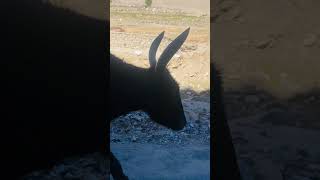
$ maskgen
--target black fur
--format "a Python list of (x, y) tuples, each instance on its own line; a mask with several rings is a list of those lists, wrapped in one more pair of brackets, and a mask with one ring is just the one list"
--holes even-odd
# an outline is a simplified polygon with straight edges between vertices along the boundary
[(235, 151), (233, 146), (232, 139), (225, 111), (225, 106), (223, 100), (223, 84), (221, 74), (216, 68), (215, 64), (211, 62), (211, 80), (213, 80), (213, 90), (211, 96), (211, 103), (212, 101), (211, 108), (211, 113), (213, 128), (211, 128), (211, 134), (213, 134), (213, 145), (211, 153), (211, 157), (213, 157), (214, 162), (212, 170), (213, 174), (213, 179), (232, 179), (237, 180), (241, 179)]
[[(110, 90), (109, 94), (110, 112), (108, 112), (111, 116), (110, 120), (122, 115), (126, 114), (131, 111), (142, 110), (148, 113), (152, 120), (166, 127), (176, 130), (182, 129), (186, 123), (184, 112), (180, 97), (179, 87), (177, 83), (170, 74), (167, 69), (157, 72), (151, 68), (147, 69), (139, 68), (129, 64), (124, 63), (123, 61), (112, 55), (110, 57)], [(111, 159), (111, 173), (115, 179), (126, 179), (118, 162), (113, 155), (114, 159)]]
[(186, 122), (180, 96), (179, 87), (177, 83), (167, 70), (160, 72), (156, 72), (150, 69), (139, 68), (125, 63), (111, 54), (110, 63), (110, 98), (109, 96), (110, 103), (111, 119), (132, 111), (143, 110), (149, 114), (152, 120), (158, 123), (174, 130), (179, 130), (183, 128)]
[(58, 161), (66, 157), (99, 151), (105, 154), (107, 142), (106, 104), (108, 79), (106, 75), (108, 69), (107, 52), (107, 37), (108, 23), (77, 14), (68, 10), (54, 7), (39, 0), (9, 0), (0, 2), (1, 26), (0, 30), (1, 40), (1, 105), (1, 151), (1, 161), (4, 172), (0, 174), (0, 179), (15, 179), (33, 170), (50, 167)]

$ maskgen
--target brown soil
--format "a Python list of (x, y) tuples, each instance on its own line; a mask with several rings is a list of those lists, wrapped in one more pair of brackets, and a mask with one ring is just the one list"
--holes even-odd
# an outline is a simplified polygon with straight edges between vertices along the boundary
[(211, 24), (213, 34), (212, 41), (212, 60), (216, 62), (223, 71), (226, 92), (225, 96), (231, 132), (242, 174), (245, 179), (281, 180), (296, 179), (320, 179), (320, 148), (318, 141), (320, 134), (319, 114), (320, 104), (319, 94), (320, 80), (319, 62), (320, 50), (320, 31), (319, 10), (320, 2), (311, 0), (302, 1), (296, 0), (258, 0), (254, 1), (244, 0), (216, 0), (213, 5)]
[(171, 61), (168, 68), (181, 86), (181, 89), (191, 89), (197, 92), (206, 91), (210, 88), (210, 83), (209, 77), (210, 71), (209, 56), (210, 58), (209, 32), (209, 16), (203, 16), (200, 17), (188, 15), (182, 12), (173, 10), (168, 11), (161, 8), (150, 9), (131, 7), (111, 7), (111, 30), (110, 34), (111, 38), (110, 44), (112, 53), (130, 63), (140, 67), (148, 68), (149, 64), (148, 59), (148, 52), (151, 43), (156, 36), (163, 31), (166, 31), (165, 36), (157, 54), (158, 57), (166, 46), (179, 34), (184, 30), (190, 26), (191, 30), (188, 38), (175, 57)]
[(319, 59), (320, 53), (320, 31), (319, 10), (320, 2), (311, 0), (302, 1), (298, 0), (270, 0), (266, 1), (262, 0), (253, 1), (243, 0), (216, 0), (212, 6), (212, 30), (213, 34), (212, 41), (213, 45), (212, 57), (213, 61), (217, 62), (224, 70), (225, 74), (225, 85), (227, 89), (235, 89), (245, 85), (249, 85), (256, 86), (263, 90), (268, 92), (279, 98), (289, 98), (297, 94), (306, 92), (313, 88), (320, 87), (320, 63)]

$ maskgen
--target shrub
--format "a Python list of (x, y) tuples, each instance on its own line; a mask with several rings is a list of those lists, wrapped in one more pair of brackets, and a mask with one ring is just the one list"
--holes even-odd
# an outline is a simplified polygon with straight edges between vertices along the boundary
[(152, 0), (145, 0), (145, 7), (151, 7), (152, 3)]

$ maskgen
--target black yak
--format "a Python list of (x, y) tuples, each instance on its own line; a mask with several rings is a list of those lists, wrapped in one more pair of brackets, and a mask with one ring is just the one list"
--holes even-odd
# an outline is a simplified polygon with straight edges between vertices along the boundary
[[(148, 113), (152, 120), (166, 127), (176, 130), (182, 129), (186, 123), (183, 107), (181, 102), (179, 86), (166, 68), (169, 61), (180, 48), (188, 36), (189, 28), (188, 28), (169, 44), (167, 48), (163, 52), (156, 62), (156, 52), (164, 35), (164, 31), (155, 39), (151, 45), (149, 52), (150, 69), (139, 68), (123, 62), (112, 54), (110, 57), (110, 85), (109, 90), (110, 116), (111, 114), (110, 120), (127, 113), (131, 111), (142, 110)], [(122, 169), (117, 159), (111, 154), (112, 158), (111, 159), (110, 169), (111, 173), (115, 179), (126, 179), (127, 177), (123, 174)]]
[(237, 180), (241, 179), (235, 151), (233, 146), (232, 139), (230, 131), (227, 120), (223, 98), (223, 84), (221, 74), (216, 68), (215, 64), (211, 63), (210, 69), (211, 73), (211, 77), (213, 81), (213, 90), (211, 96), (211, 116), (213, 123), (211, 131), (213, 135), (213, 151), (211, 151), (211, 158), (212, 156), (214, 161), (213, 170), (213, 179), (233, 179)]
[(38, 0), (5, 0), (0, 2), (1, 26), (0, 30), (1, 40), (1, 91), (1, 131), (1, 160), (3, 173), (0, 174), (1, 179), (15, 179), (31, 171), (50, 167), (55, 163), (64, 158), (70, 156), (82, 155), (88, 153), (97, 152), (106, 153), (108, 142), (108, 129), (106, 109), (109, 64), (107, 55), (108, 35), (109, 26), (107, 22), (84, 16), (63, 8), (58, 8)]

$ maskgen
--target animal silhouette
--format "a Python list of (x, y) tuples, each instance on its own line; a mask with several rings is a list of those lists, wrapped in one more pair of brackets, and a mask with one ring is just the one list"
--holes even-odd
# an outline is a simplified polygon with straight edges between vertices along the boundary
[(222, 75), (220, 71), (218, 71), (215, 64), (211, 63), (210, 69), (211, 75), (211, 79), (213, 82), (213, 90), (211, 94), (211, 120), (213, 121), (213, 125), (211, 129), (211, 134), (213, 134), (212, 142), (213, 146), (213, 150), (211, 152), (211, 158), (212, 156), (214, 161), (213, 166), (213, 173), (212, 179), (231, 179), (240, 180), (241, 178), (236, 156), (234, 148), (230, 131), (227, 120), (227, 115), (226, 115), (223, 92), (223, 86)]
[[(160, 56), (157, 62), (156, 59), (156, 53), (159, 46), (164, 35), (164, 32), (159, 34), (152, 43), (149, 52), (149, 58), (150, 68), (148, 69), (141, 68), (125, 63), (118, 58), (112, 55), (110, 57), (110, 77), (109, 100), (109, 107), (110, 121), (117, 117), (128, 113), (132, 111), (142, 110), (149, 114), (152, 120), (166, 127), (176, 130), (182, 129), (186, 123), (183, 107), (181, 101), (179, 88), (178, 84), (170, 74), (166, 67), (168, 63), (174, 55), (180, 48), (188, 36), (190, 28), (188, 28), (169, 44)], [(119, 162), (111, 152), (111, 162), (110, 167), (111, 173), (115, 179), (126, 179)]]

